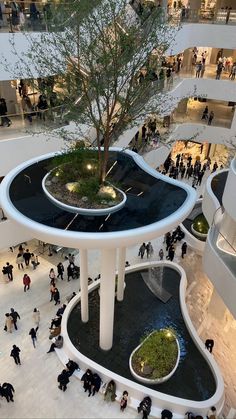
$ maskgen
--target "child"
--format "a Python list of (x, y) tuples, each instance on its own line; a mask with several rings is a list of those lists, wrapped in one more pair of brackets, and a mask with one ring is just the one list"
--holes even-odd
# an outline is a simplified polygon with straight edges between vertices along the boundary
[(128, 392), (126, 391), (124, 391), (120, 401), (120, 410), (123, 411), (124, 411), (127, 406), (128, 396)]

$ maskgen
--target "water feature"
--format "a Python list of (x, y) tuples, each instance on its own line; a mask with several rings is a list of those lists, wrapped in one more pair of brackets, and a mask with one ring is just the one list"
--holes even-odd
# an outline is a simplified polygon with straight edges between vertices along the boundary
[(185, 202), (187, 198), (187, 192), (182, 188), (155, 177), (151, 175), (138, 166), (133, 157), (123, 152), (110, 152), (108, 168), (111, 167), (112, 180), (114, 184), (119, 186), (127, 195), (127, 200), (123, 208), (110, 216), (91, 216), (71, 213), (60, 208), (51, 202), (45, 194), (42, 188), (42, 179), (46, 175), (51, 158), (46, 159), (32, 164), (21, 171), (12, 181), (9, 190), (10, 199), (17, 210), (30, 219), (42, 224), (64, 230), (73, 231), (97, 232), (101, 233), (128, 230), (145, 226), (161, 220), (172, 214), (180, 208)]
[(97, 290), (91, 292), (89, 300), (89, 314), (90, 318), (87, 324), (82, 323), (80, 319), (80, 304), (76, 305), (70, 315), (68, 322), (68, 333), (72, 342), (81, 353), (110, 370), (135, 382), (129, 370), (129, 357), (134, 348), (138, 346), (141, 337), (155, 329), (170, 327), (176, 331), (181, 351), (180, 363), (174, 375), (165, 383), (148, 387), (167, 394), (191, 400), (200, 401), (206, 400), (214, 394), (216, 387), (213, 375), (207, 363), (191, 339), (182, 316), (179, 301), (179, 293), (180, 273), (170, 268), (164, 267), (162, 285), (171, 296), (167, 303), (163, 303), (152, 293), (143, 280), (142, 274), (149, 272), (146, 268), (126, 275), (126, 282), (125, 297), (123, 302), (115, 304), (115, 319), (113, 347), (110, 351), (106, 352), (99, 349), (99, 298)]

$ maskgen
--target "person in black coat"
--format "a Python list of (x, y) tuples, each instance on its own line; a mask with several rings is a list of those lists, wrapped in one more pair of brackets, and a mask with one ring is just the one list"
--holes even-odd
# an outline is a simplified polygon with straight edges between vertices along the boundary
[(71, 264), (70, 262), (67, 268), (67, 278), (68, 282), (70, 281), (70, 277), (74, 278), (73, 277), (74, 268), (75, 266), (73, 262)]
[(68, 385), (69, 381), (68, 371), (64, 369), (61, 373), (60, 375), (59, 373), (57, 380), (59, 383), (59, 384), (58, 388), (63, 391), (65, 392), (67, 388), (67, 383)]
[(85, 373), (83, 375), (81, 379), (81, 380), (83, 383), (83, 387), (85, 392), (89, 391), (88, 397), (90, 397), (92, 391), (93, 375), (90, 369), (87, 369)]
[(69, 360), (66, 365), (66, 366), (68, 370), (68, 376), (70, 377), (75, 371), (76, 370), (80, 369), (79, 368), (79, 365), (74, 361), (73, 360)]
[(10, 314), (13, 320), (13, 323), (16, 331), (18, 329), (17, 326), (17, 319), (20, 319), (20, 314), (19, 316), (18, 312), (15, 311), (14, 308), (11, 308), (10, 311), (11, 311)]
[(55, 288), (53, 296), (55, 303), (55, 305), (60, 304), (60, 294), (58, 289), (56, 288)]
[(173, 415), (172, 412), (166, 409), (164, 409), (161, 413), (161, 419), (172, 419)]
[(63, 262), (59, 262), (58, 266), (57, 264), (57, 269), (58, 273), (57, 278), (59, 278), (59, 277), (63, 280), (64, 267), (62, 263)]
[(182, 245), (181, 249), (182, 253), (182, 258), (184, 258), (185, 253), (186, 255), (187, 249), (187, 244), (185, 241)]
[(14, 360), (16, 365), (19, 365), (17, 364), (21, 365), (20, 358), (19, 354), (20, 354), (21, 351), (20, 348), (15, 345), (13, 345), (13, 347), (11, 351), (10, 356), (13, 357)]
[(151, 407), (152, 403), (151, 398), (148, 396), (144, 398), (137, 408), (139, 413), (142, 412), (143, 414), (143, 418), (141, 419), (147, 419), (151, 411)]
[(5, 267), (3, 269), (8, 276), (9, 281), (13, 281), (13, 275), (12, 270), (13, 272), (13, 266), (8, 263), (10, 262), (7, 262)]
[(5, 381), (0, 389), (1, 396), (6, 398), (7, 402), (11, 401), (14, 402), (13, 395), (13, 394), (15, 391), (13, 386), (9, 383), (6, 383)]
[(99, 392), (101, 385), (102, 381), (100, 377), (97, 373), (95, 373), (93, 374), (92, 389), (92, 396), (94, 396), (96, 392)]

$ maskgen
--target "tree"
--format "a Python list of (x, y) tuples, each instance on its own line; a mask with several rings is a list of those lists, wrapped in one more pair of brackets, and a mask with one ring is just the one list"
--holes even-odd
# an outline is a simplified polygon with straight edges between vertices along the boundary
[[(79, 133), (82, 124), (95, 129), (99, 161), (99, 176), (102, 183), (105, 179), (110, 144), (128, 127), (152, 113), (156, 113), (167, 109), (170, 105), (165, 95), (161, 93), (163, 86), (163, 80), (157, 80), (157, 75), (161, 68), (161, 61), (176, 33), (176, 29), (166, 18), (162, 9), (157, 7), (144, 19), (140, 20), (126, 0), (108, 0), (98, 1), (76, 0), (69, 4), (60, 4), (55, 7), (53, 13), (47, 14), (47, 24), (48, 32), (39, 34), (25, 33), (30, 45), (30, 51), (21, 56), (15, 51), (19, 59), (15, 70), (20, 71), (24, 78), (31, 78), (31, 83), (35, 83), (35, 74), (44, 79), (41, 89), (44, 95), (55, 105), (50, 99), (53, 93), (52, 75), (57, 85), (57, 98), (56, 103), (62, 105), (64, 118), (75, 122)], [(151, 54), (155, 48), (155, 65), (151, 59)]]

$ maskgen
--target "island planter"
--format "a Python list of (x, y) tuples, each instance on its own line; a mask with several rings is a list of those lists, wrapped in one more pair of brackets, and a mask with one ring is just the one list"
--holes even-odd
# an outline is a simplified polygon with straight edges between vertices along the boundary
[(200, 237), (198, 238), (206, 239), (208, 234), (209, 233), (201, 233), (194, 229), (193, 224), (191, 224), (191, 230), (194, 235)]
[(134, 349), (130, 356), (129, 361), (129, 365), (130, 371), (133, 377), (138, 381), (144, 384), (149, 385), (153, 385), (160, 384), (165, 382), (171, 378), (175, 372), (178, 366), (180, 359), (180, 348), (178, 340), (174, 334), (170, 331), (167, 329), (162, 329), (159, 331), (166, 331), (167, 335), (169, 332), (175, 339), (177, 347), (177, 351), (176, 362), (174, 367), (170, 372), (170, 373), (162, 377), (153, 379), (151, 378), (146, 378), (142, 376), (135, 372), (133, 367), (132, 364), (132, 360), (134, 355), (142, 346), (154, 333), (159, 332), (156, 330), (149, 334), (139, 346)]
[(127, 198), (126, 194), (123, 191), (109, 183), (109, 185), (119, 193), (121, 194), (122, 198), (121, 202), (117, 204), (109, 206), (105, 208), (84, 208), (67, 204), (55, 198), (49, 191), (47, 187), (47, 183), (51, 174), (55, 169), (56, 168), (54, 168), (45, 175), (42, 181), (42, 187), (45, 194), (52, 203), (53, 203), (60, 208), (64, 210), (72, 213), (76, 213), (84, 215), (94, 216), (98, 216), (107, 215), (118, 211), (123, 208), (126, 202)]

